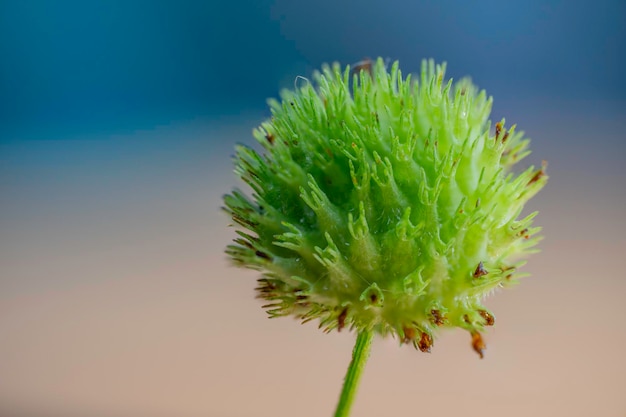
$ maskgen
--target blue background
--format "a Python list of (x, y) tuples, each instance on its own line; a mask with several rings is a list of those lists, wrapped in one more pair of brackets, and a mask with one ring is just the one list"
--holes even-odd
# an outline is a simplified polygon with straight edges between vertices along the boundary
[(307, 3), (285, 0), (235, 1), (42, 1), (1, 2), (0, 9), (0, 122), (2, 139), (45, 139), (88, 134), (98, 131), (111, 133), (196, 117), (211, 117), (264, 108), (266, 97), (276, 95), (279, 87), (291, 87), (296, 75), (306, 75), (326, 61), (353, 63), (365, 57), (381, 56), (400, 61), (405, 71), (417, 71), (421, 59), (429, 57), (448, 61), (451, 77), (471, 75), (478, 84), (497, 98), (512, 99), (519, 96), (587, 100), (613, 100), (623, 110), (626, 98), (625, 59), (626, 3), (622, 1), (536, 1), (520, 2), (484, 1), (476, 2), (442, 1), (407, 2), (402, 0), (349, 2), (323, 0)]

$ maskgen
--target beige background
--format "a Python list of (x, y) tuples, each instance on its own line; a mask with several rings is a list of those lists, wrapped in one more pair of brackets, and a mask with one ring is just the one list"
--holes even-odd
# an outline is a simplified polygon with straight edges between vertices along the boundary
[[(224, 120), (196, 121), (113, 137), (62, 141), (2, 144), (0, 227), (0, 416), (163, 416), (194, 417), (331, 416), (355, 337), (348, 333), (324, 335), (312, 324), (302, 326), (290, 318), (268, 320), (254, 296), (256, 273), (228, 267), (222, 250), (233, 236), (227, 217), (219, 211), (221, 196), (236, 184), (229, 159), (235, 141), (251, 143), (250, 130), (262, 117), (251, 115)], [(534, 140), (531, 162), (549, 161), (550, 184), (531, 204), (542, 211), (536, 222), (544, 227), (546, 239), (525, 269), (533, 275), (516, 288), (495, 294), (487, 304), (497, 315), (497, 325), (486, 334), (489, 349), (483, 361), (469, 347), (469, 336), (460, 330), (444, 332), (428, 355), (388, 340), (376, 339), (354, 410), (353, 416), (423, 415), (500, 417), (545, 416), (626, 416), (626, 264), (625, 121), (612, 103), (545, 103), (541, 112), (528, 103), (517, 107), (518, 122)]]

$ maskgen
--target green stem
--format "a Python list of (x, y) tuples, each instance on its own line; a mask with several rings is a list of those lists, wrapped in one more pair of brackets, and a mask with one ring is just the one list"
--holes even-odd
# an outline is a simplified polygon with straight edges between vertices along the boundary
[(340, 398), (335, 413), (335, 417), (348, 417), (357, 390), (361, 375), (369, 356), (373, 335), (372, 331), (364, 330), (358, 333), (352, 356), (352, 360), (348, 368), (345, 378)]

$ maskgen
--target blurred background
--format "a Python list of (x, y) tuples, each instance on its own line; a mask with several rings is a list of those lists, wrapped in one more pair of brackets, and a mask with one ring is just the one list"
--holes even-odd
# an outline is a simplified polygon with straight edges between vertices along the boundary
[(288, 318), (269, 321), (254, 296), (256, 273), (229, 268), (222, 250), (235, 234), (221, 210), (221, 196), (237, 184), (230, 162), (235, 142), (252, 143), (251, 130), (269, 115), (265, 101), (326, 62), (353, 63), (370, 56), (399, 60), (404, 73), (417, 72), (423, 57), (447, 62), (450, 77), (469, 76), (495, 98), (493, 118), (515, 123), (533, 139), (533, 153), (522, 165), (549, 163), (550, 182), (529, 208), (542, 210), (537, 220), (547, 236), (525, 270), (533, 275), (516, 288), (500, 293), (486, 304), (497, 314), (497, 326), (487, 333), (488, 355), (482, 362), (471, 349), (469, 336), (461, 331), (443, 332), (430, 355), (377, 338), (354, 409), (354, 416), (422, 415), (453, 416), (626, 416), (626, 301), (626, 166), (625, 1), (331, 1), (300, 2), (284, 0), (200, 1), (0, 1), (0, 416), (200, 417), (331, 416), (355, 339), (350, 333), (324, 335), (312, 324), (303, 326)]

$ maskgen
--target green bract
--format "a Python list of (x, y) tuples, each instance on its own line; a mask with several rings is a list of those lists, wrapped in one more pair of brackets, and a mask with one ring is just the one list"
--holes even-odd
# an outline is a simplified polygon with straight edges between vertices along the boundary
[(282, 92), (282, 102), (270, 101), (272, 117), (253, 133), (264, 149), (263, 155), (246, 146), (237, 146), (236, 173), (255, 191), (250, 198), (238, 190), (224, 197), (226, 209), (245, 230), (226, 251), (236, 264), (264, 272), (258, 288), (259, 296), (271, 302), (265, 306), (271, 316), (292, 315), (306, 322), (317, 318), (325, 331), (347, 327), (391, 335), (424, 351), (430, 350), (437, 327), (460, 327), (471, 332), (473, 348), (482, 356), (483, 342), (479, 332), (494, 322), (494, 316), (481, 304), (485, 295), (516, 280), (523, 259), (537, 242), (538, 228), (530, 227), (535, 213), (519, 220), (524, 204), (546, 184), (545, 170), (531, 167), (519, 175), (510, 172), (513, 165), (528, 154), (528, 140), (513, 127), (506, 129), (502, 120), (491, 132), (489, 117), (492, 100), (468, 81), (444, 81), (445, 66), (424, 61), (419, 79), (403, 78), (396, 62), (389, 72), (381, 59), (357, 72), (335, 66), (325, 68), (297, 90)]

